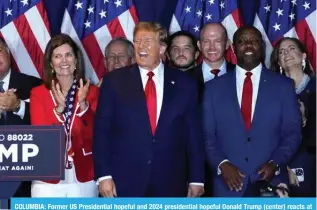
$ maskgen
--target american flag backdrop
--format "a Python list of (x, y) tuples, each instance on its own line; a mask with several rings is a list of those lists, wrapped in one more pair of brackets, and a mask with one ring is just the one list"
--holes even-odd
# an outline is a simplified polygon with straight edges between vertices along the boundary
[[(239, 12), (237, 0), (178, 0), (175, 12), (172, 18), (171, 25), (169, 30), (171, 34), (178, 31), (183, 30), (189, 31), (193, 34), (198, 38), (200, 30), (204, 24), (211, 22), (220, 22), (226, 27), (228, 34), (228, 39), (232, 42), (233, 35), (237, 28), (242, 25), (241, 17)], [(226, 59), (232, 63), (236, 63), (236, 59), (233, 53), (232, 49), (227, 51)]]
[(93, 83), (97, 83), (104, 74), (105, 70), (104, 63), (104, 51), (106, 46), (112, 38), (119, 36), (125, 37), (132, 41), (133, 37), (133, 30), (135, 25), (138, 21), (136, 10), (132, 0), (69, 0), (68, 6), (65, 11), (61, 28), (61, 32), (70, 35), (77, 43), (83, 51), (85, 59), (85, 65), (86, 77), (90, 79)]
[(0, 36), (4, 38), (11, 52), (13, 58), (12, 60), (14, 68), (24, 73), (38, 77), (42, 77), (43, 57), (46, 45), (50, 39), (49, 24), (43, 2), (42, 0), (0, 0), (0, 9), (1, 13), (0, 18)]
[(296, 37), (300, 39), (305, 45), (308, 51), (308, 56), (312, 66), (315, 71), (316, 69), (316, 0), (261, 0), (259, 8), (255, 18), (254, 24), (262, 33), (266, 43), (266, 64), (268, 68), (270, 64), (269, 60), (273, 47), (278, 40), (283, 37)]

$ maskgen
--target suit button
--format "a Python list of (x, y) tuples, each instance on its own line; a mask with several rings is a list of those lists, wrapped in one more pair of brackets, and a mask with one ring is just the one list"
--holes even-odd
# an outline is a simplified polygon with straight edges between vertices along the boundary
[(246, 140), (249, 142), (251, 142), (251, 138), (250, 137)]
[(151, 164), (151, 160), (149, 160), (148, 163), (149, 166)]
[(154, 139), (153, 137), (152, 142), (155, 143), (156, 141), (155, 137)]
[(247, 158), (246, 156), (245, 161), (248, 162), (248, 157)]

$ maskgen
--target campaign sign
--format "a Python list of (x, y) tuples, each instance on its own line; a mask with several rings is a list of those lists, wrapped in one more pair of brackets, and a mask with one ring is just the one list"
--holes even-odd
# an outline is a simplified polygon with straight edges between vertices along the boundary
[(43, 180), (60, 180), (64, 179), (65, 142), (64, 128), (61, 126), (0, 126), (0, 182), (5, 181), (20, 181)]

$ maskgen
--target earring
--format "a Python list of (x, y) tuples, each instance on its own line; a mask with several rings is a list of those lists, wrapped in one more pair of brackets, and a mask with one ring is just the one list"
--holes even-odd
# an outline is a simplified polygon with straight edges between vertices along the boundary
[(51, 72), (52, 72), (53, 75), (55, 72), (53, 68)]
[(303, 72), (306, 66), (306, 62), (304, 58), (302, 61), (302, 66)]
[(283, 70), (281, 66), (280, 67), (280, 74), (283, 74)]

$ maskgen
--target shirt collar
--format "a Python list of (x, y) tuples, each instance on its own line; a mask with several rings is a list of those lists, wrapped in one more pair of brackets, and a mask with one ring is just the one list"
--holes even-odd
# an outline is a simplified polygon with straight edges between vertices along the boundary
[[(209, 72), (213, 69), (204, 61), (206, 60), (203, 60), (202, 67), (202, 69), (208, 70)], [(221, 71), (225, 71), (226, 69), (226, 64), (227, 64), (225, 59), (224, 59), (222, 64), (221, 65), (219, 69)]]
[(244, 69), (238, 65), (236, 65), (236, 72), (238, 77), (245, 77), (245, 74), (248, 72), (252, 72), (252, 76), (256, 76), (257, 77), (261, 74), (262, 68), (262, 63), (260, 63), (260, 64), (250, 71), (248, 71)]
[[(151, 71), (154, 73), (155, 77), (159, 79), (159, 81), (162, 76), (164, 72), (164, 66), (161, 60), (159, 64), (154, 70)], [(147, 75), (149, 71), (149, 70), (146, 69), (141, 67), (140, 65), (139, 67), (142, 79), (143, 78), (148, 77), (148, 75)]]
[(6, 84), (10, 84), (9, 83), (11, 72), (11, 68), (9, 71), (2, 81)]

